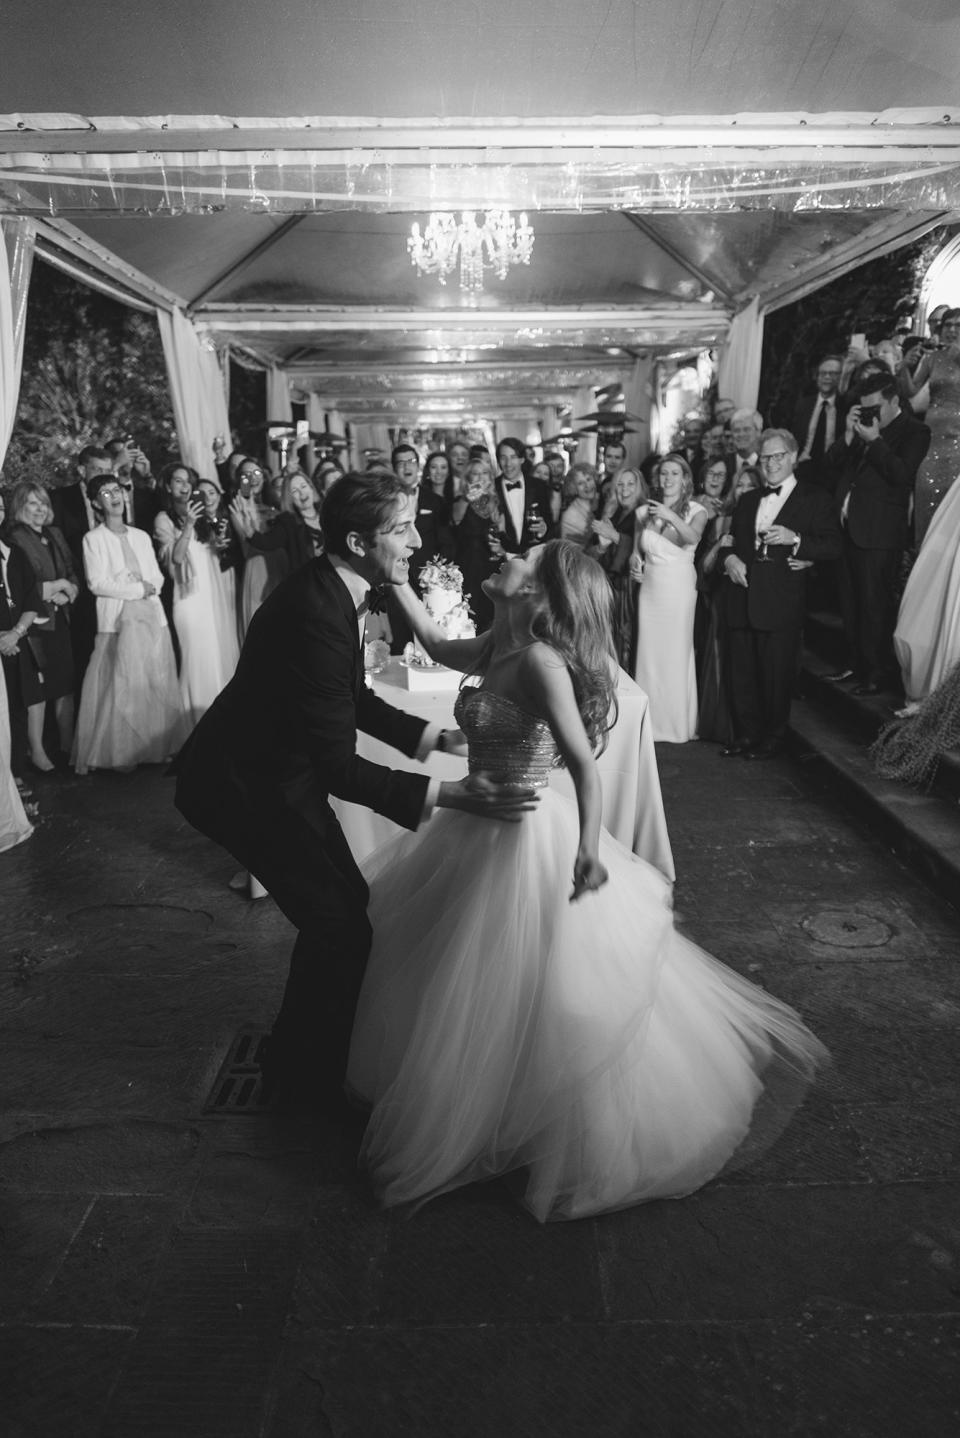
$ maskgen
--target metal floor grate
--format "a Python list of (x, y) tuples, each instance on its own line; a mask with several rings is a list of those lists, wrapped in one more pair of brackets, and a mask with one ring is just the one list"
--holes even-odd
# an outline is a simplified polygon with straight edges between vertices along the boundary
[(269, 1107), (263, 1100), (260, 1060), (267, 1037), (263, 1030), (245, 1026), (235, 1037), (222, 1063), (202, 1111), (206, 1115), (222, 1114), (231, 1116), (254, 1115), (267, 1112)]

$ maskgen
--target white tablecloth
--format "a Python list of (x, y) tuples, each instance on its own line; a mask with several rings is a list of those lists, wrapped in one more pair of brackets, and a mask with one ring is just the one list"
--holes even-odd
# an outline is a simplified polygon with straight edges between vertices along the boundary
[[(619, 716), (598, 764), (604, 795), (603, 824), (615, 838), (661, 871), (672, 883), (675, 875), (645, 694), (622, 669), (618, 681)], [(453, 712), (456, 690), (408, 691), (399, 679), (403, 672), (398, 660), (392, 660), (375, 679), (375, 692), (394, 706), (445, 727), (454, 727)], [(366, 808), (331, 798), (354, 856), (359, 861), (399, 829), (393, 822)], [(360, 732), (356, 749), (361, 756), (392, 768), (427, 772), (443, 779), (460, 779), (466, 774), (466, 759), (434, 753), (423, 766), (367, 735)], [(550, 783), (573, 799), (573, 784), (565, 770), (556, 770)]]

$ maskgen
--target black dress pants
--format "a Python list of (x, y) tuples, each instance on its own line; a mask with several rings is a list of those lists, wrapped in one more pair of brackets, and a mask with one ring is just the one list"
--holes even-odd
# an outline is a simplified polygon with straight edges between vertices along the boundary
[(342, 1088), (355, 1009), (373, 937), (366, 911), (368, 891), (338, 822), (322, 803), (297, 810), (271, 800), (245, 804), (225, 785), (216, 804), (197, 803), (184, 795), (184, 785), (178, 786), (177, 806), (191, 824), (220, 844), (264, 885), (297, 932), (283, 999), (270, 1036), (263, 1067), (266, 1081), (309, 1103), (333, 1100)]
[(897, 614), (896, 587), (903, 550), (862, 549), (856, 546), (844, 531), (842, 556), (837, 565), (837, 577), (842, 620), (850, 657), (850, 666), (861, 683), (877, 683), (896, 672), (892, 640)]
[(793, 690), (795, 684), (800, 635), (799, 627), (777, 630), (761, 630), (749, 628), (730, 628), (727, 632), (727, 654), (729, 662), (729, 683), (735, 735), (739, 740), (753, 743), (782, 738), (787, 727)]

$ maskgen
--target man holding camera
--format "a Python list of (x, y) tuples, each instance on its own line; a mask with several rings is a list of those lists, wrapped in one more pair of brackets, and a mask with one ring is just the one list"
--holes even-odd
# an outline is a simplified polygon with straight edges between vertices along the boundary
[(828, 450), (824, 462), (834, 478), (834, 495), (842, 531), (843, 549), (838, 565), (838, 590), (849, 661), (838, 673), (828, 676), (834, 682), (856, 679), (855, 695), (877, 695), (896, 672), (892, 644), (896, 615), (896, 585), (903, 553), (909, 539), (910, 509), (916, 475), (930, 445), (930, 428), (901, 409), (896, 378), (870, 375), (847, 414), (844, 435)]

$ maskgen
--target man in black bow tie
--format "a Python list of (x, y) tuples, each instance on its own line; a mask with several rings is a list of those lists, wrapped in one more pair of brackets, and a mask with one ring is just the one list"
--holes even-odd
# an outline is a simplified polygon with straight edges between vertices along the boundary
[(354, 1010), (370, 946), (366, 885), (329, 801), (330, 795), (368, 807), (409, 829), (416, 829), (437, 806), (459, 808), (491, 818), (518, 819), (531, 806), (532, 794), (474, 780), (443, 783), (424, 774), (391, 770), (356, 755), (358, 729), (418, 760), (451, 746), (449, 733), (393, 708), (365, 686), (361, 638), (363, 610), (372, 586), (406, 584), (410, 557), (421, 542), (415, 526), (415, 496), (392, 474), (345, 475), (328, 490), (323, 509), (325, 552), (282, 582), (252, 618), (235, 675), (200, 722), (178, 758), (176, 804), (190, 823), (225, 848), (264, 885), (298, 932), (284, 996), (263, 1063), (265, 1087), (287, 1104), (337, 1111)]
[(500, 508), (503, 515), (503, 527), (499, 542), (503, 552), (518, 553), (553, 536), (553, 528), (551, 524), (550, 489), (544, 482), (526, 479), (524, 473), (525, 447), (519, 439), (507, 436), (498, 443), (495, 456), (500, 469), (495, 482)]
[(789, 430), (768, 429), (760, 437), (759, 464), (766, 482), (764, 489), (747, 492), (736, 505), (732, 525), (733, 546), (724, 557), (725, 582), (720, 602), (726, 627), (730, 693), (736, 739), (720, 753), (725, 757), (770, 758), (782, 749), (796, 673), (804, 608), (804, 572), (810, 563), (835, 559), (840, 553), (840, 533), (830, 496), (822, 489), (797, 482), (794, 470), (799, 445)]

